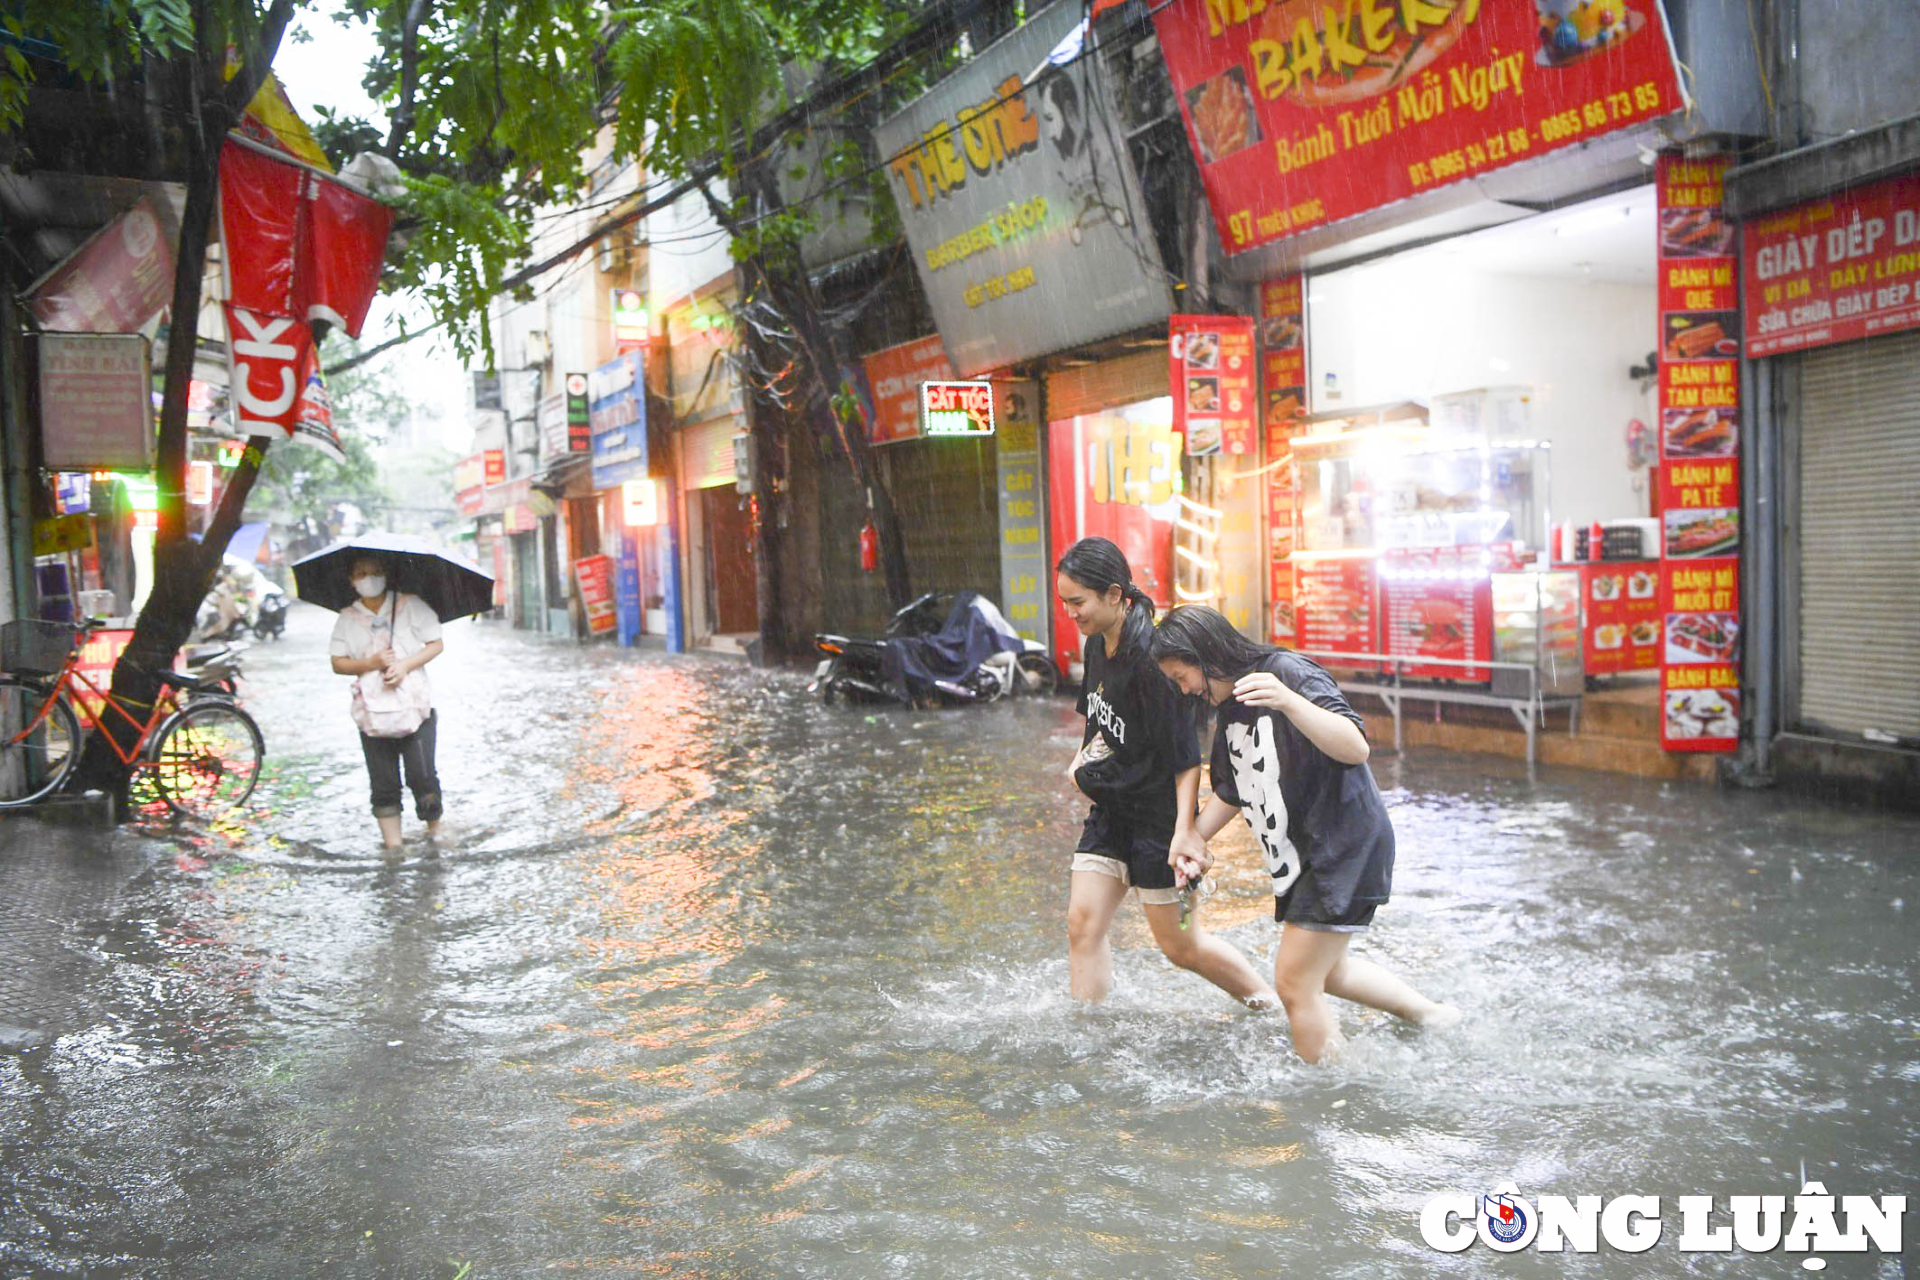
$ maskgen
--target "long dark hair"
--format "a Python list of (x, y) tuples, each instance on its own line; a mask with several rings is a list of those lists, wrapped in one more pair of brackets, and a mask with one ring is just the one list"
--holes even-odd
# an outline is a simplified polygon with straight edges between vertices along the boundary
[(1276, 647), (1252, 641), (1236, 630), (1226, 617), (1210, 606), (1190, 605), (1172, 609), (1151, 634), (1148, 653), (1153, 660), (1175, 659), (1194, 665), (1210, 680), (1236, 681), (1254, 670), (1267, 657), (1280, 651)]
[(1118, 545), (1103, 537), (1087, 537), (1073, 544), (1057, 562), (1056, 570), (1102, 596), (1111, 587), (1121, 587), (1123, 598), (1130, 603), (1122, 630), (1119, 649), (1123, 652), (1139, 646), (1143, 651), (1152, 633), (1155, 605), (1142, 589), (1133, 583), (1130, 565)]

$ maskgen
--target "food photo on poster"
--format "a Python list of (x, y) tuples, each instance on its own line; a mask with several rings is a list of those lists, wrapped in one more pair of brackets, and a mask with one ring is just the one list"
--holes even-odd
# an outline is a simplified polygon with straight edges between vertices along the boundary
[(1668, 510), (1664, 513), (1665, 539), (1669, 558), (1686, 559), (1728, 555), (1737, 551), (1739, 543), (1739, 508), (1683, 509)]

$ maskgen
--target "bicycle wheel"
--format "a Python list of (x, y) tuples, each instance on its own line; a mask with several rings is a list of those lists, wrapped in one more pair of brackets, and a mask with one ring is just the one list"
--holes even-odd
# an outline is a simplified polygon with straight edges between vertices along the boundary
[(57, 791), (78, 761), (81, 737), (75, 716), (64, 698), (56, 697), (48, 707), (49, 689), (8, 681), (0, 684), (0, 808), (28, 805)]
[(160, 795), (177, 812), (200, 819), (218, 817), (245, 803), (255, 786), (265, 752), (259, 728), (248, 714), (230, 702), (210, 701), (192, 703), (164, 726), (148, 758)]

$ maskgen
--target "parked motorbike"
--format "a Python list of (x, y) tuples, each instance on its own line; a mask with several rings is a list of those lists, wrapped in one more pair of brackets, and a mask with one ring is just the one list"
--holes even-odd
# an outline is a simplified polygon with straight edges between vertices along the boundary
[(244, 643), (213, 642), (188, 645), (183, 651), (185, 674), (200, 682), (202, 687), (190, 695), (190, 699), (202, 697), (221, 697), (238, 699), (238, 681), (241, 675), (241, 656), (248, 646)]
[(821, 656), (810, 688), (827, 702), (893, 702), (911, 705), (958, 705), (995, 700), (1010, 694), (1045, 695), (1057, 691), (1061, 674), (1043, 645), (1021, 638), (991, 601), (971, 591), (951, 597), (929, 592), (897, 611), (878, 640), (820, 633), (813, 640)]
[(291, 606), (291, 599), (277, 586), (268, 585), (262, 594), (250, 625), (256, 638), (264, 640), (277, 639), (284, 634), (287, 616)]

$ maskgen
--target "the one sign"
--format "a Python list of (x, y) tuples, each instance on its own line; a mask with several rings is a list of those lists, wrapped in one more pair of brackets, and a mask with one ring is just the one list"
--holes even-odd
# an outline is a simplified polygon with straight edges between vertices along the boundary
[(957, 371), (964, 377), (1160, 321), (1170, 312), (1166, 280), (1136, 180), (1109, 102), (1099, 100), (1103, 77), (1052, 65), (1049, 55), (1081, 22), (1081, 5), (1060, 0), (987, 49), (875, 131), (896, 204), (936, 322)]
[(624, 523), (630, 528), (653, 527), (660, 523), (659, 486), (652, 478), (625, 481), (621, 486), (622, 512)]
[(994, 435), (994, 396), (992, 382), (981, 381), (940, 381), (923, 383), (921, 397), (924, 434), (930, 437)]
[(872, 401), (872, 415), (868, 434), (872, 444), (887, 444), (918, 437), (921, 432), (920, 384), (932, 380), (951, 380), (955, 375), (940, 336), (931, 335), (879, 351), (864, 358), (863, 364)]
[(643, 344), (649, 337), (649, 323), (643, 295), (636, 290), (615, 288), (611, 292), (611, 313), (615, 342), (624, 350), (627, 344)]
[(1174, 428), (1185, 437), (1185, 452), (1192, 457), (1218, 454), (1251, 455), (1257, 411), (1254, 321), (1248, 317), (1175, 315), (1169, 321), (1170, 385), (1173, 391)]
[(1041, 505), (1037, 383), (1022, 380), (995, 382), (997, 432), (996, 447), (1001, 574), (1001, 605), (1006, 618), (1024, 638), (1044, 642), (1050, 586)]
[(1726, 156), (1691, 158), (1665, 151), (1654, 168), (1659, 224), (1660, 450), (1658, 490), (1663, 523), (1663, 562), (1660, 576), (1662, 743), (1668, 751), (1723, 752), (1737, 748), (1742, 710), (1739, 676), (1739, 595), (1740, 489), (1738, 456), (1740, 315), (1731, 238), (1719, 220)]
[(1235, 0), (1176, 0), (1153, 7), (1153, 20), (1223, 245), (1232, 254), (1679, 111), (1685, 106), (1659, 0), (1363, 0), (1340, 4)]
[[(1741, 228), (1741, 258), (1746, 314), (1747, 353), (1754, 357), (1830, 344), (1920, 327), (1920, 173), (1910, 173), (1752, 220)], [(1718, 231), (1719, 253), (1725, 253), (1727, 229), (1715, 210), (1697, 226)], [(1694, 223), (1682, 223), (1675, 232), (1703, 234)]]
[(45, 334), (39, 335), (39, 379), (43, 467), (52, 470), (116, 470), (144, 472), (153, 466), (155, 436), (151, 395), (150, 355), (147, 340), (139, 335)]
[(150, 200), (143, 198), (82, 245), (30, 290), (31, 308), (42, 331), (134, 333), (169, 303), (174, 277), (172, 241)]
[(616, 488), (628, 480), (646, 478), (648, 467), (645, 413), (645, 387), (637, 352), (624, 353), (596, 370), (588, 377), (592, 484), (596, 490)]
[(613, 631), (616, 625), (612, 561), (604, 554), (575, 560), (573, 567), (588, 630), (593, 636)]

